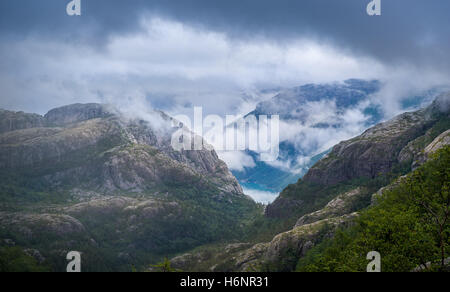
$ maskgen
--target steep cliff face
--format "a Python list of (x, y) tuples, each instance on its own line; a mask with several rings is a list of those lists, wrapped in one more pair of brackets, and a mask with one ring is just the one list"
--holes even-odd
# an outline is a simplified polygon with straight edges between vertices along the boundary
[(303, 179), (306, 181), (330, 185), (361, 177), (373, 178), (382, 173), (389, 172), (395, 164), (405, 160), (401, 155), (402, 150), (412, 141), (426, 134), (427, 131), (440, 120), (448, 118), (449, 114), (449, 107), (450, 93), (446, 93), (438, 97), (428, 108), (414, 112), (403, 114), (385, 123), (382, 123), (368, 130), (360, 136), (348, 141), (343, 142), (336, 146), (329, 155), (314, 166)]
[(266, 208), (266, 216), (286, 218), (298, 213), (303, 208), (307, 213), (312, 211), (312, 206), (319, 207), (327, 202), (323, 198), (330, 199), (338, 194), (343, 188), (351, 189), (358, 180), (370, 180), (385, 176), (397, 169), (414, 167), (413, 163), (428, 144), (443, 132), (449, 129), (449, 107), (450, 93), (440, 95), (429, 107), (422, 110), (403, 114), (390, 121), (375, 126), (356, 138), (342, 142), (333, 148), (329, 154), (312, 167), (302, 180), (295, 185), (291, 185), (283, 191), (277, 200)]
[(400, 152), (409, 142), (422, 135), (436, 121), (426, 110), (412, 113), (406, 113), (388, 122), (380, 124), (370, 129), (357, 138), (343, 142), (336, 146), (328, 156), (313, 167), (303, 179), (313, 183), (319, 183), (327, 185), (331, 185), (361, 177), (374, 178), (379, 174), (389, 172), (395, 164), (399, 162), (398, 156)]

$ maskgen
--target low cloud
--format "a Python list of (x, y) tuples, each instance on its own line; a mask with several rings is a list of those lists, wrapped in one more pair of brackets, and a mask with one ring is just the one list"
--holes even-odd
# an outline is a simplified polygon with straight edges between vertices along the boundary
[(423, 101), (424, 103), (420, 106), (424, 106), (432, 100), (436, 96), (431, 92), (426, 93), (431, 89), (436, 89), (441, 91), (450, 89), (450, 76), (441, 73), (433, 68), (425, 68), (421, 70), (417, 70), (410, 66), (405, 66), (400, 68), (396, 67), (391, 68), (385, 75), (380, 78), (383, 82), (383, 85), (380, 91), (371, 96), (371, 101), (381, 107), (385, 115), (385, 119), (389, 119), (405, 110), (402, 105), (402, 102), (417, 95), (422, 95), (426, 97)]
[(219, 151), (218, 154), (220, 159), (224, 161), (228, 166), (230, 170), (237, 171), (244, 171), (245, 168), (252, 168), (256, 166), (255, 162), (253, 158), (242, 151)]
[(269, 204), (271, 203), (278, 197), (279, 193), (266, 191), (256, 190), (258, 189), (243, 188), (244, 193), (252, 198), (257, 202), (264, 204)]

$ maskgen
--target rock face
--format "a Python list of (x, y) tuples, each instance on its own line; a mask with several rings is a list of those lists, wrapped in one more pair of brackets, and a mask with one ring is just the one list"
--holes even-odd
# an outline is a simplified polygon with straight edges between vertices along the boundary
[(171, 261), (176, 268), (183, 270), (197, 271), (200, 264), (208, 263), (211, 265), (210, 270), (216, 272), (240, 271), (238, 272), (284, 271), (288, 272), (294, 270), (299, 259), (305, 256), (308, 251), (319, 243), (324, 239), (333, 237), (337, 228), (344, 228), (353, 224), (353, 220), (358, 217), (358, 213), (354, 211), (354, 204), (364, 196), (364, 191), (360, 188), (355, 189), (341, 194), (327, 204), (325, 208), (303, 216), (298, 220), (296, 224), (292, 229), (277, 235), (269, 242), (264, 242), (251, 245), (247, 243), (239, 243), (231, 244), (221, 249), (210, 257), (212, 253), (206, 252), (189, 253), (173, 258)]
[(440, 149), (444, 147), (445, 146), (450, 144), (450, 129), (440, 135), (429, 144), (426, 148), (421, 151), (417, 151), (417, 146), (415, 145), (413, 146), (413, 150), (407, 149), (410, 150), (410, 156), (413, 161), (412, 168), (415, 169), (423, 164), (430, 159), (430, 157)]
[[(318, 196), (326, 193), (325, 189), (341, 184), (345, 184), (357, 179), (372, 179), (384, 174), (391, 172), (394, 168), (404, 164), (412, 163), (421, 159), (422, 152), (429, 151), (424, 148), (444, 131), (450, 127), (449, 120), (449, 113), (450, 93), (440, 95), (429, 107), (418, 111), (403, 114), (389, 121), (375, 126), (356, 138), (342, 142), (333, 148), (330, 153), (311, 168), (301, 182), (284, 190), (278, 199), (265, 210), (268, 217), (287, 217), (291, 215), (291, 208), (285, 206), (305, 205), (305, 200), (301, 198), (305, 188), (300, 187), (307, 185), (314, 186)], [(447, 134), (445, 134), (435, 142), (436, 146), (445, 143)], [(431, 149), (435, 144), (430, 144)]]
[(263, 262), (274, 263), (280, 265), (279, 261), (283, 261), (286, 262), (290, 253), (293, 258), (293, 266), (284, 266), (284, 262), (275, 270), (292, 270), (300, 257), (302, 257), (314, 246), (322, 239), (319, 233), (324, 233), (323, 237), (331, 237), (337, 227), (341, 227), (347, 224), (351, 224), (351, 220), (357, 217), (357, 213), (354, 213), (346, 215), (325, 219), (308, 224), (296, 227), (290, 231), (278, 235), (268, 244), (267, 249), (263, 255)]
[[(131, 224), (142, 224), (136, 218), (140, 216), (146, 219), (150, 219), (161, 218), (165, 216), (173, 217), (181, 214), (182, 212), (180, 205), (176, 202), (170, 202), (154, 199), (141, 200), (125, 197), (116, 196), (118, 197), (105, 197), (78, 204), (64, 208), (63, 212), (76, 216), (88, 213), (94, 214), (111, 215), (117, 216), (119, 214), (127, 217), (127, 221)], [(133, 229), (136, 228), (130, 225), (129, 228)]]
[(445, 146), (450, 144), (450, 130), (447, 130), (447, 131), (438, 136), (436, 139), (425, 148), (424, 153), (427, 156), (429, 156), (435, 153), (440, 149), (441, 149)]
[(0, 134), (12, 131), (23, 129), (33, 128), (40, 127), (45, 125), (45, 119), (41, 116), (34, 114), (28, 114), (21, 112), (16, 112), (8, 111), (0, 109)]
[(312, 168), (304, 178), (304, 180), (315, 183), (330, 185), (361, 177), (374, 178), (380, 173), (385, 173), (391, 170), (393, 166), (399, 162), (399, 155), (402, 150), (411, 141), (421, 136), (437, 122), (440, 118), (448, 116), (449, 112), (448, 105), (450, 94), (443, 94), (430, 106), (426, 109), (415, 112), (403, 114), (386, 123), (382, 123), (368, 130), (360, 136), (351, 140), (343, 142), (337, 145), (327, 157), (323, 159)]
[[(403, 149), (401, 154), (403, 159), (407, 161), (412, 161), (412, 170), (414, 170), (430, 160), (431, 156), (445, 146), (450, 145), (450, 130), (447, 130), (436, 138), (427, 146), (423, 149), (418, 148), (418, 143), (425, 138), (429, 141), (430, 135), (429, 131), (423, 136), (408, 144), (408, 146)], [(387, 186), (382, 188), (378, 191), (372, 196), (372, 204), (377, 204), (377, 199), (381, 197), (385, 191), (391, 190), (398, 186), (406, 176), (402, 176), (394, 182)], [(404, 157), (407, 155), (407, 158)]]
[(425, 116), (425, 112), (417, 112), (415, 113), (406, 113), (386, 123), (380, 124), (375, 127), (370, 129), (360, 136), (352, 140), (346, 141), (338, 144), (328, 156), (313, 167), (304, 178), (305, 181), (324, 184), (331, 185), (361, 177), (373, 178), (380, 173), (385, 173), (391, 170), (392, 166), (399, 161), (397, 158), (399, 153), (407, 143), (422, 134), (427, 127), (428, 120)]
[(72, 105), (66, 106), (54, 109), (49, 111), (44, 117), (47, 126), (62, 126), (89, 120), (99, 118), (104, 118), (111, 115), (106, 106), (99, 104), (74, 104)]
[[(95, 104), (77, 104), (52, 110), (42, 118), (36, 115), (15, 114), (16, 118), (10, 126), (4, 125), (3, 132), (0, 136), (0, 166), (3, 171), (13, 171), (27, 169), (32, 169), (52, 185), (66, 185), (69, 180), (74, 185), (105, 192), (118, 191), (140, 191), (170, 182), (181, 183), (189, 182), (202, 183), (202, 179), (215, 184), (225, 193), (243, 196), (242, 190), (236, 180), (229, 171), (225, 163), (220, 160), (214, 150), (190, 151), (178, 152), (172, 149), (170, 143), (170, 132), (158, 131), (148, 122), (141, 120), (129, 120), (103, 105)], [(164, 116), (155, 112), (155, 118), (169, 125), (171, 120), (164, 120)], [(2, 120), (3, 125), (8, 121)]]
[(28, 214), (14, 213), (0, 212), (0, 222), (1, 222), (11, 228), (19, 230), (25, 236), (29, 238), (35, 238), (40, 236), (43, 232), (55, 234), (59, 236), (65, 236), (69, 234), (78, 234), (83, 233), (85, 229), (82, 223), (73, 217), (67, 215), (45, 214)]
[(324, 208), (315, 212), (302, 216), (296, 223), (295, 227), (299, 227), (304, 225), (313, 223), (324, 219), (337, 217), (352, 213), (353, 203), (362, 197), (363, 193), (361, 192), (361, 188), (357, 188), (353, 190), (339, 195), (334, 199), (327, 204)]

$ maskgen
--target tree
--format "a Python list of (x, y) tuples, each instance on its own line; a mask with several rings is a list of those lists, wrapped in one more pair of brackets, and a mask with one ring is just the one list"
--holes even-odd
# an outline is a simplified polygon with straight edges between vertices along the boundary
[(450, 198), (449, 194), (450, 156), (450, 147), (445, 147), (432, 156), (433, 160), (414, 172), (411, 177), (407, 178), (406, 183), (408, 187), (410, 198), (418, 205), (420, 213), (424, 214), (424, 219), (435, 225), (439, 242), (439, 246), (441, 254), (441, 269), (445, 270), (446, 248), (448, 237), (448, 226), (450, 218)]
[(153, 265), (150, 267), (158, 269), (157, 270), (157, 272), (177, 272), (179, 271), (171, 267), (171, 263), (168, 259), (167, 257), (166, 257), (163, 262), (160, 263), (156, 265)]
[(40, 265), (38, 263), (34, 258), (28, 255), (19, 247), (0, 247), (0, 272), (49, 272), (50, 270), (48, 267)]

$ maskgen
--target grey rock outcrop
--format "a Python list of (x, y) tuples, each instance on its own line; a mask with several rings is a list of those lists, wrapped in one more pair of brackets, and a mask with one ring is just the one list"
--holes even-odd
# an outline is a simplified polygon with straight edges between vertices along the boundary
[(418, 112), (414, 113), (406, 113), (388, 122), (380, 124), (370, 129), (360, 136), (354, 139), (348, 141), (342, 142), (335, 147), (329, 155), (314, 166), (303, 179), (306, 181), (328, 185), (333, 185), (345, 181), (361, 177), (374, 178), (380, 173), (388, 173), (397, 161), (398, 154), (406, 145), (410, 141), (421, 135), (427, 127), (428, 121), (425, 116), (425, 112)]
[(93, 119), (100, 118), (104, 118), (112, 114), (107, 110), (107, 106), (99, 104), (74, 104), (72, 105), (66, 106), (58, 108), (51, 110), (44, 116), (47, 126), (62, 126), (80, 122)]
[(45, 125), (45, 120), (42, 116), (35, 114), (29, 114), (22, 112), (16, 112), (0, 109), (0, 134), (12, 131), (32, 128), (41, 127)]
[(350, 213), (354, 210), (352, 210), (354, 202), (361, 198), (364, 195), (360, 187), (350, 191), (343, 194), (339, 195), (325, 206), (324, 208), (315, 212), (302, 216), (296, 223), (295, 227), (299, 227), (304, 225), (313, 223), (324, 219), (337, 217), (345, 215)]
[(64, 236), (72, 234), (80, 234), (85, 232), (85, 228), (81, 222), (74, 218), (68, 215), (48, 214), (34, 214), (20, 213), (0, 212), (0, 221), (4, 226), (8, 226), (8, 228), (14, 228), (20, 232), (26, 237), (31, 238), (39, 236), (42, 232), (46, 232), (58, 235), (59, 236)]
[(270, 242), (257, 244), (250, 248), (236, 255), (234, 259), (236, 270), (241, 271), (251, 271), (260, 269), (266, 266), (279, 271), (285, 270), (288, 271), (293, 269), (299, 258), (303, 257), (313, 247), (324, 237), (332, 237), (336, 228), (351, 224), (352, 220), (358, 216), (357, 212), (337, 217), (325, 219), (313, 223), (295, 227), (291, 230), (278, 235)]
[(447, 131), (438, 136), (435, 140), (426, 147), (424, 151), (424, 154), (428, 156), (435, 153), (440, 149), (441, 149), (445, 146), (449, 145), (450, 143), (450, 130), (447, 130)]

